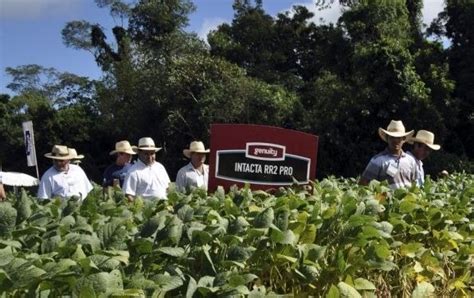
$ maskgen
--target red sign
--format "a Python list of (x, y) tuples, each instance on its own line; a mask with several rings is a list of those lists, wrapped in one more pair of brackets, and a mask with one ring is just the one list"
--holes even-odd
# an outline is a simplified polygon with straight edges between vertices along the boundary
[(282, 186), (289, 186), (295, 183), (306, 184), (311, 180), (315, 179), (318, 142), (317, 136), (297, 131), (268, 126), (239, 124), (212, 124), (211, 129), (209, 190), (213, 191), (220, 185), (227, 188), (235, 184), (239, 186), (249, 183), (252, 189), (267, 189)]

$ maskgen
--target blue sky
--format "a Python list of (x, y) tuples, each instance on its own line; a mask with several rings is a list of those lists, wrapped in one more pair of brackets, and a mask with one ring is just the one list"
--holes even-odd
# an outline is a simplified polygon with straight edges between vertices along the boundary
[[(10, 93), (6, 86), (12, 79), (5, 74), (5, 68), (29, 64), (38, 64), (45, 67), (52, 67), (60, 71), (73, 73), (96, 79), (100, 78), (101, 74), (91, 53), (66, 47), (62, 42), (61, 31), (68, 21), (77, 20), (84, 20), (94, 23), (99, 23), (108, 30), (117, 25), (109, 14), (108, 9), (99, 9), (93, 0), (0, 0), (0, 93)], [(190, 24), (187, 30), (195, 32), (204, 39), (209, 30), (213, 29), (223, 22), (231, 22), (233, 15), (232, 4), (234, 0), (194, 0), (197, 9), (190, 17)], [(315, 0), (264, 0), (263, 4), (266, 11), (272, 15), (288, 10), (294, 5), (305, 5), (316, 14), (314, 21), (319, 23), (321, 18), (328, 22), (335, 22), (340, 14), (340, 8), (336, 5), (327, 10), (319, 11), (315, 9)], [(443, 7), (442, 0), (424, 0), (424, 22), (429, 23)]]

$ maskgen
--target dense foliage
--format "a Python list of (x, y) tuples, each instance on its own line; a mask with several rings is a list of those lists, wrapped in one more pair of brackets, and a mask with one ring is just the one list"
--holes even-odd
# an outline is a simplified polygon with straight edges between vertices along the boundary
[(422, 190), (416, 187), (391, 191), (386, 184), (375, 182), (366, 187), (359, 186), (351, 179), (344, 180), (332, 178), (313, 183), (311, 187), (280, 189), (272, 193), (235, 188), (226, 193), (221, 189), (210, 195), (198, 190), (188, 195), (170, 191), (167, 201), (150, 202), (138, 199), (129, 204), (120, 191), (111, 190), (105, 195), (99, 187), (81, 203), (76, 200), (41, 202), (23, 192), (18, 198), (10, 195), (9, 202), (0, 203), (0, 292), (7, 295), (53, 297), (69, 294), (91, 297), (95, 295), (173, 297), (179, 296), (208, 297), (239, 295), (258, 297), (270, 294), (312, 295), (316, 297), (403, 297), (463, 297), (472, 296), (474, 282), (471, 270), (474, 258), (474, 175), (458, 174), (436, 182), (428, 179)]
[[(103, 72), (103, 77), (96, 81), (34, 64), (6, 68), (13, 81), (8, 85), (13, 95), (0, 95), (0, 163), (5, 170), (26, 171), (26, 164), (17, 161), (24, 160), (21, 121), (33, 120), (39, 156), (49, 151), (53, 144), (61, 143), (73, 147), (86, 156), (82, 165), (93, 181), (100, 181), (102, 171), (110, 162), (108, 154), (117, 140), (127, 139), (134, 143), (142, 136), (151, 136), (163, 149), (159, 157), (172, 177), (185, 162), (180, 152), (194, 139), (200, 139), (208, 144), (210, 123), (249, 123), (273, 125), (312, 133), (320, 136), (318, 164), (318, 179), (330, 175), (353, 177), (362, 172), (370, 157), (384, 148), (376, 133), (378, 127), (384, 127), (393, 119), (402, 119), (408, 129), (426, 129), (434, 132), (443, 149), (427, 164), (426, 171), (434, 175), (443, 169), (473, 172), (473, 103), (472, 17), (474, 5), (471, 1), (446, 1), (445, 10), (426, 32), (421, 21), (422, 1), (372, 1), (340, 0), (343, 9), (337, 24), (313, 22), (319, 16), (304, 6), (295, 6), (292, 11), (272, 16), (265, 12), (262, 0), (234, 0), (234, 19), (209, 33), (206, 43), (194, 34), (185, 31), (189, 15), (195, 8), (191, 0), (173, 0), (159, 1), (95, 0), (97, 6), (108, 10), (117, 23), (110, 37), (102, 26), (82, 20), (68, 22), (61, 33), (66, 46), (90, 52)], [(48, 160), (40, 158), (40, 173), (49, 167)], [(335, 0), (317, 1), (318, 8), (334, 4)]]

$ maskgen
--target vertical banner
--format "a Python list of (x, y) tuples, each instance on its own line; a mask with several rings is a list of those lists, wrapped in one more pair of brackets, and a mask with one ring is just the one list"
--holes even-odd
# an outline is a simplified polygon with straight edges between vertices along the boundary
[(27, 162), (28, 166), (37, 166), (37, 161), (35, 149), (34, 134), (33, 129), (33, 125), (32, 121), (28, 121), (22, 123), (24, 137), (25, 143), (25, 147), (27, 159)]
[(248, 183), (253, 190), (259, 189), (263, 190), (296, 184), (308, 184), (310, 180), (315, 179), (318, 142), (318, 136), (297, 131), (275, 127), (259, 125), (237, 124), (211, 124), (211, 145), (209, 181), (209, 191), (213, 191), (220, 185), (228, 189), (233, 184), (241, 186)]

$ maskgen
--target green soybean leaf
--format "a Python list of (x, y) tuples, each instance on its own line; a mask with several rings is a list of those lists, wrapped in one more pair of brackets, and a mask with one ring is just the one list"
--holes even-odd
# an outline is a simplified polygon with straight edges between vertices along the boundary
[(181, 257), (184, 255), (185, 251), (183, 248), (179, 247), (161, 247), (157, 250), (167, 255), (175, 257)]
[(337, 286), (340, 292), (341, 297), (348, 298), (362, 298), (362, 297), (357, 290), (353, 287), (344, 282), (339, 282)]
[(186, 292), (186, 298), (192, 298), (197, 289), (197, 283), (195, 279), (191, 276), (189, 276), (189, 280), (188, 285)]
[(376, 290), (376, 289), (375, 285), (370, 281), (366, 279), (362, 278), (356, 278), (354, 281), (354, 285), (355, 289), (360, 290), (371, 290), (369, 291)]
[(435, 289), (432, 284), (426, 282), (422, 282), (417, 285), (412, 293), (411, 297), (414, 298), (420, 298), (431, 297), (435, 297)]
[(331, 286), (325, 297), (328, 298), (340, 298), (340, 293), (338, 289), (335, 285), (331, 285)]

